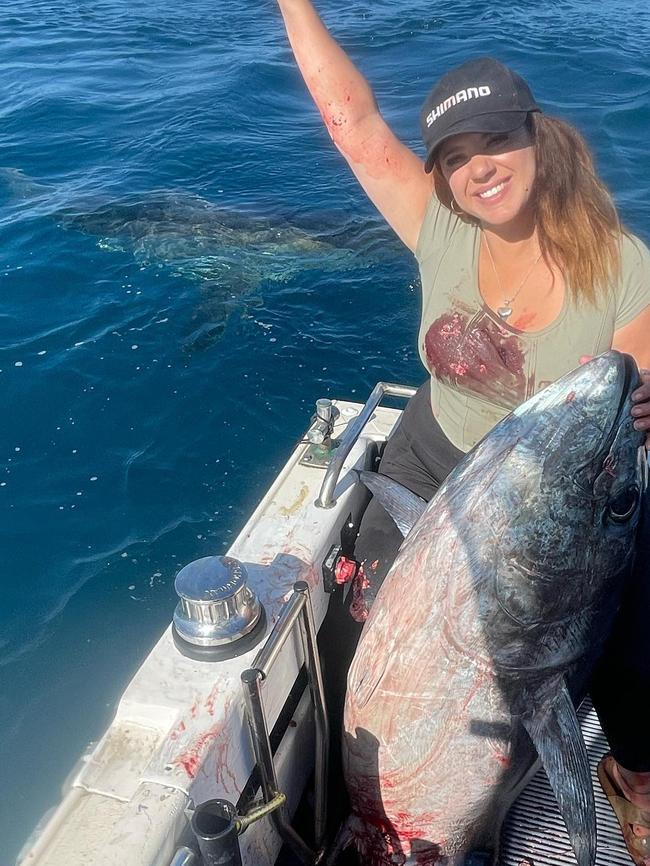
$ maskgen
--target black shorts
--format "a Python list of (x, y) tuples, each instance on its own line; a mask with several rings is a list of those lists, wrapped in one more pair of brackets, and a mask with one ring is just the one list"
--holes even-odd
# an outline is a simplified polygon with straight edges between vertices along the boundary
[[(378, 471), (396, 481), (427, 501), (431, 499), (442, 483), (464, 454), (450, 442), (433, 416), (430, 400), (430, 382), (426, 381), (409, 401), (396, 427), (386, 443)], [(368, 585), (363, 591), (362, 616), (366, 615), (396, 555), (403, 538), (392, 519), (378, 502), (372, 499), (361, 521), (355, 549), (355, 559), (362, 564)]]

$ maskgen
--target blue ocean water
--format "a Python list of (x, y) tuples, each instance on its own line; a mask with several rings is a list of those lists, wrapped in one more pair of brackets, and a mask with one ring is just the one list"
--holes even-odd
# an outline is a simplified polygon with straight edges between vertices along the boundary
[[(0, 402), (1, 597), (0, 614), (0, 864), (10, 864), (40, 815), (53, 804), (77, 755), (109, 722), (121, 691), (168, 621), (174, 607), (173, 578), (180, 567), (196, 557), (224, 551), (287, 457), (321, 395), (363, 398), (378, 379), (418, 383), (424, 378), (415, 350), (419, 290), (414, 262), (385, 229), (331, 145), (291, 60), (275, 4), (122, 0), (7, 0), (0, 11)], [(650, 58), (650, 12), (646, 0), (560, 0), (551, 4), (486, 0), (377, 0), (355, 3), (321, 0), (321, 14), (373, 84), (383, 113), (403, 140), (419, 150), (418, 108), (436, 76), (468, 57), (492, 53), (528, 78), (543, 108), (577, 124), (592, 144), (601, 174), (614, 192), (627, 226), (650, 239)]]

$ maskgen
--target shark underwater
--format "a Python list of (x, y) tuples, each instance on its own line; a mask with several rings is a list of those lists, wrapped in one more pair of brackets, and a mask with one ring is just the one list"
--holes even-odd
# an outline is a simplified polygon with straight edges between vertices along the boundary
[(595, 804), (587, 756), (575, 709), (585, 695), (590, 673), (611, 628), (633, 557), (647, 472), (643, 434), (633, 429), (630, 396), (639, 383), (638, 369), (631, 357), (611, 351), (574, 370), (517, 408), (464, 457), (428, 505), (392, 481), (372, 473), (361, 473), (362, 479), (389, 510), (406, 537), (372, 607), (349, 672), (344, 721), (343, 763), (353, 813), (347, 826), (364, 866), (415, 864), (461, 866), (470, 852), (483, 863), (498, 863), (500, 829), (507, 810), (541, 762), (551, 784), (579, 866), (593, 866), (596, 854)]
[(365, 220), (363, 224), (344, 214), (317, 214), (292, 218), (275, 215), (268, 216), (218, 204), (186, 191), (160, 190), (127, 195), (111, 201), (99, 202), (89, 195), (67, 204), (64, 191), (30, 178), (17, 169), (0, 168), (0, 183), (15, 199), (28, 202), (42, 212), (50, 199), (54, 217), (63, 228), (93, 237), (101, 250), (129, 253), (141, 267), (161, 270), (200, 287), (201, 300), (193, 316), (194, 329), (187, 341), (188, 348), (205, 348), (221, 336), (232, 311), (260, 304), (260, 292), (271, 284), (285, 283), (308, 270), (337, 274), (369, 266), (403, 254), (403, 249), (394, 235), (376, 220)]
[(189, 193), (163, 192), (144, 199), (130, 197), (84, 211), (66, 211), (59, 217), (63, 227), (96, 237), (98, 246), (104, 250), (129, 252), (142, 267), (163, 269), (171, 275), (199, 285), (201, 294), (200, 301), (192, 316), (192, 331), (184, 343), (187, 350), (205, 349), (220, 338), (232, 312), (261, 305), (261, 292), (270, 285), (285, 283), (310, 270), (335, 275), (370, 266), (402, 253), (396, 240), (381, 225), (360, 226), (348, 217), (320, 220), (316, 217), (292, 220), (247, 213), (219, 206)]
[(204, 281), (219, 281), (242, 290), (257, 289), (263, 281), (284, 282), (300, 272), (313, 267), (334, 272), (364, 265), (363, 234), (350, 230), (346, 238), (345, 231), (313, 226), (309, 229), (281, 217), (264, 217), (218, 206), (200, 197), (185, 193), (154, 193), (150, 199), (128, 198), (100, 206), (88, 212), (69, 212), (62, 214), (61, 221), (65, 227), (98, 237), (100, 246), (106, 250), (130, 251), (138, 263), (147, 266), (169, 266), (174, 274)]

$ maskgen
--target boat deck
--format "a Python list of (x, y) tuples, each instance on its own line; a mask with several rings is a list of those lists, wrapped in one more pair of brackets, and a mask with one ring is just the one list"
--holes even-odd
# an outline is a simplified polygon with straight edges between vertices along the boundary
[[(575, 866), (575, 859), (569, 843), (568, 836), (544, 771), (540, 769), (519, 797), (506, 819), (502, 836), (501, 866), (568, 866)], [(589, 758), (595, 795), (598, 830), (598, 846), (595, 866), (630, 866), (631, 861), (615, 816), (598, 782), (596, 768), (600, 759), (608, 750), (608, 745), (590, 701), (585, 701), (580, 709), (579, 716)]]

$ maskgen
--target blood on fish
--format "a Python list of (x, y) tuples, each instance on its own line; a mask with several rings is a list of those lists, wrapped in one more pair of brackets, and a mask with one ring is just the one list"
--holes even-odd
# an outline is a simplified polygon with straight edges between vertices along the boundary
[[(413, 826), (407, 814), (397, 813), (395, 823), (389, 822), (380, 818), (364, 818), (367, 824), (375, 827), (376, 833), (365, 835), (358, 839), (358, 849), (364, 862), (374, 863), (387, 862), (386, 857), (397, 866), (405, 863), (407, 858), (401, 842), (425, 842), (424, 830)], [(428, 843), (426, 848), (409, 852), (410, 856), (410, 861), (419, 866), (432, 866), (444, 860), (439, 843)]]
[(505, 768), (507, 768), (510, 766), (511, 762), (510, 756), (506, 754), (502, 753), (497, 753), (495, 756), (497, 761)]
[[(393, 824), (394, 828), (399, 834), (400, 840), (412, 841), (422, 839), (423, 835), (426, 831), (421, 827), (413, 826), (412, 817), (407, 814), (402, 812), (397, 812)], [(427, 820), (431, 820), (431, 815)], [(437, 842), (434, 847), (438, 847)]]
[(575, 400), (576, 396), (576, 392), (574, 391), (570, 391), (567, 395), (565, 401), (567, 403), (569, 403)]

